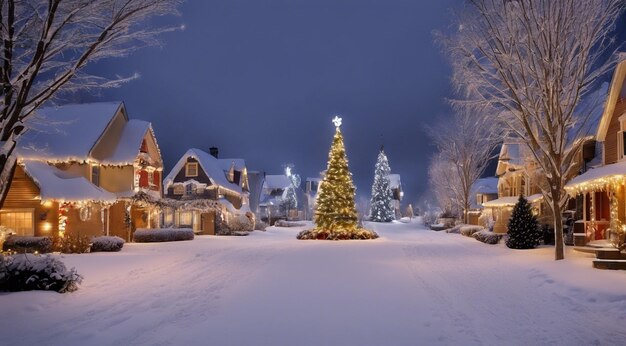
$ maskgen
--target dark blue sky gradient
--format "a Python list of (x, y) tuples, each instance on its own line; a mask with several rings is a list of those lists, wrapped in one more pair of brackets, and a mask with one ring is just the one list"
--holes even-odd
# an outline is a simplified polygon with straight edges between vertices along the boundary
[(190, 147), (206, 149), (218, 145), (221, 157), (243, 157), (250, 170), (261, 170), (271, 174), (279, 174), (283, 163), (294, 163), (296, 171), (304, 177), (317, 176), (325, 167), (334, 129), (330, 118), (339, 113), (344, 117), (343, 131), (351, 170), (360, 195), (369, 195), (378, 149), (383, 142), (393, 171), (402, 175), (406, 201), (413, 202), (426, 187), (428, 158), (433, 151), (423, 127), (449, 112), (444, 99), (449, 93), (449, 66), (433, 41), (432, 30), (445, 28), (450, 23), (450, 10), (459, 0), (426, 1), (404, 0), (229, 0), (211, 1), (189, 0), (181, 8), (182, 16), (158, 20), (173, 25), (185, 24), (186, 30), (163, 35), (163, 47), (140, 50), (128, 58), (107, 60), (91, 67), (105, 73), (126, 75), (136, 72), (142, 77), (118, 89), (84, 97), (77, 101), (124, 100), (132, 118), (152, 121), (168, 172), (180, 156)]

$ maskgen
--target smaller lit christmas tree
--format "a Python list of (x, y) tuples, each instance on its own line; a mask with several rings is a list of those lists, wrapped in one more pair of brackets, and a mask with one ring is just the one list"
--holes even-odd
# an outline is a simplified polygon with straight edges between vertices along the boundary
[(393, 195), (390, 186), (390, 182), (389, 175), (391, 172), (387, 157), (382, 146), (381, 147), (375, 167), (375, 172), (374, 181), (372, 186), (371, 199), (371, 221), (380, 222), (392, 222), (395, 218), (395, 211), (392, 202)]
[(333, 119), (336, 130), (330, 151), (327, 169), (319, 188), (314, 221), (316, 227), (312, 230), (306, 230), (298, 234), (298, 239), (322, 239), (335, 240), (358, 239), (373, 239), (379, 237), (375, 232), (359, 228), (355, 199), (355, 189), (349, 169), (342, 134), (340, 130), (342, 119), (337, 116)]
[(516, 205), (515, 205), (508, 224), (508, 237), (506, 244), (509, 248), (518, 249), (532, 249), (539, 245), (542, 235), (535, 215), (533, 215), (531, 206), (527, 200), (521, 195)]

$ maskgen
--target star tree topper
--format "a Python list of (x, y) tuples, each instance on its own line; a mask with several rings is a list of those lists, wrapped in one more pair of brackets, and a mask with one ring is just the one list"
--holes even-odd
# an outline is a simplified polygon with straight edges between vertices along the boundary
[(338, 117), (340, 116), (335, 116), (332, 121), (337, 128), (339, 128), (342, 124), (342, 118)]

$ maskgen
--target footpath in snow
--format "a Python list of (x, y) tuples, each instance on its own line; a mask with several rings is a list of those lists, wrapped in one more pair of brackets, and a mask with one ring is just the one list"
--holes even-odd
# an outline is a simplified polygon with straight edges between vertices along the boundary
[(67, 265), (75, 267), (86, 279), (76, 293), (28, 292), (0, 294), (0, 334), (5, 345), (405, 345), (428, 344), (457, 345), (518, 345), (551, 344), (558, 345), (623, 344), (626, 339), (626, 273), (592, 269), (589, 255), (568, 252), (566, 261), (554, 262), (551, 247), (522, 251), (511, 250), (501, 245), (490, 246), (460, 235), (429, 231), (415, 221), (409, 224), (367, 224), (381, 234), (381, 238), (373, 241), (299, 241), (294, 237), (301, 228), (273, 228), (244, 237), (223, 237), (201, 236), (192, 241), (155, 244), (127, 244), (120, 253), (100, 253), (63, 256)]

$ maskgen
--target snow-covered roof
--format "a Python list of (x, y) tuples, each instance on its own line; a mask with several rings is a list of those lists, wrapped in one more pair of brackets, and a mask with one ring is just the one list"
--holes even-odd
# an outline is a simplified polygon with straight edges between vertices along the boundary
[(102, 160), (102, 164), (126, 164), (134, 162), (139, 154), (142, 142), (147, 132), (151, 131), (151, 125), (149, 122), (140, 120), (132, 119), (126, 123), (119, 141), (118, 142), (114, 152), (110, 157)]
[[(514, 206), (519, 201), (519, 196), (510, 196), (506, 197), (503, 197), (483, 203), (483, 207), (489, 208), (490, 207), (505, 207)], [(543, 194), (535, 194), (527, 197), (526, 198), (530, 204), (538, 201), (543, 198)]]
[(498, 177), (489, 177), (487, 178), (482, 178), (475, 181), (471, 188), (470, 195), (483, 194), (498, 194)]
[(307, 177), (306, 179), (307, 183), (308, 181), (315, 182), (321, 182), (322, 179), (321, 178), (317, 178)]
[(27, 160), (22, 162), (26, 174), (31, 177), (40, 190), (40, 196), (41, 200), (52, 200), (72, 202), (83, 201), (90, 201), (113, 202), (117, 199), (115, 195), (101, 188), (94, 185), (84, 177), (73, 175), (67, 172), (62, 171), (55, 167), (41, 161), (31, 160)]
[(603, 111), (597, 132), (596, 139), (601, 142), (605, 141), (611, 119), (618, 101), (621, 97), (621, 93), (623, 88), (626, 76), (626, 60), (622, 60), (617, 65), (614, 71), (610, 86), (604, 104)]
[(499, 176), (505, 173), (508, 169), (512, 169), (516, 170), (524, 168), (527, 161), (531, 156), (527, 145), (519, 140), (515, 139), (507, 139), (502, 145), (500, 151), (498, 162), (495, 174)]
[(38, 110), (31, 117), (27, 118), (25, 122), (28, 129), (20, 139), (16, 149), (17, 156), (23, 159), (44, 159), (50, 161), (87, 161), (90, 157), (90, 152), (123, 103), (119, 102), (101, 102), (97, 103), (74, 104), (56, 107), (45, 107)]
[(218, 160), (213, 156), (200, 149), (192, 148), (187, 151), (179, 160), (164, 180), (164, 186), (168, 186), (173, 183), (174, 179), (180, 170), (183, 169), (189, 157), (196, 159), (199, 162), (200, 166), (207, 175), (213, 184), (233, 191), (241, 193), (242, 191), (241, 187), (228, 181), (223, 170), (222, 166)]
[(626, 177), (626, 162), (619, 162), (617, 163), (611, 164), (591, 169), (584, 173), (572, 179), (565, 185), (565, 189), (571, 194), (575, 194), (576, 190), (595, 190), (602, 189), (613, 180), (617, 180), (620, 184)]
[(223, 159), (219, 159), (217, 160), (220, 165), (224, 171), (229, 171), (234, 165), (234, 170), (241, 171), (246, 167), (244, 159), (234, 158), (225, 158)]
[(393, 189), (397, 189), (401, 187), (401, 181), (400, 174), (390, 174), (388, 175), (390, 182), (390, 188)]
[(265, 180), (263, 185), (263, 189), (284, 189), (291, 185), (291, 181), (290, 178), (285, 175), (266, 175)]

